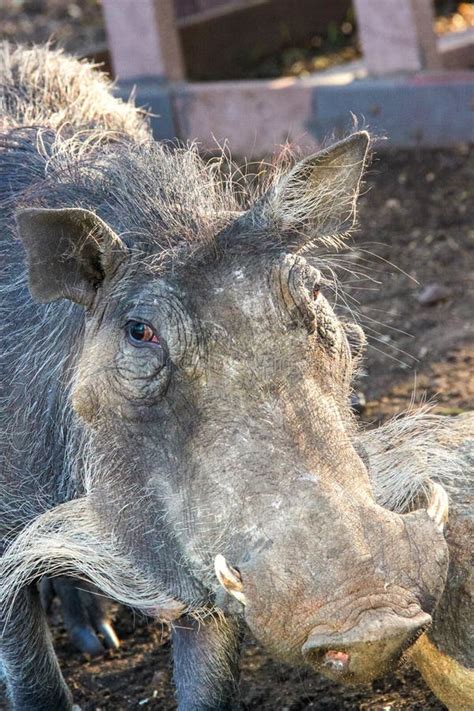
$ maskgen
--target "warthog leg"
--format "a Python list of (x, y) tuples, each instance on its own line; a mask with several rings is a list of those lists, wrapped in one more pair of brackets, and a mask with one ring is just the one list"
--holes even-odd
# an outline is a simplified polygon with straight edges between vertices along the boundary
[(227, 711), (234, 708), (235, 698), (239, 675), (239, 657), (241, 638), (241, 631), (239, 622), (222, 614), (215, 616), (209, 614), (202, 619), (198, 620), (189, 616), (182, 616), (173, 627), (173, 646), (174, 678), (176, 686), (179, 711)]
[(61, 602), (62, 613), (64, 622), (73, 644), (79, 651), (92, 656), (97, 656), (103, 653), (105, 649), (117, 649), (120, 643), (107, 616), (106, 607), (103, 597), (95, 593), (91, 586), (84, 582), (79, 582), (67, 576), (61, 576), (54, 578), (43, 578), (40, 585), (40, 591), (43, 604), (47, 612), (55, 594)]
[(14, 711), (69, 711), (73, 708), (71, 695), (63, 679), (53, 648), (49, 629), (36, 584), (32, 584), (20, 590), (0, 625), (0, 657), (8, 684), (8, 692)]

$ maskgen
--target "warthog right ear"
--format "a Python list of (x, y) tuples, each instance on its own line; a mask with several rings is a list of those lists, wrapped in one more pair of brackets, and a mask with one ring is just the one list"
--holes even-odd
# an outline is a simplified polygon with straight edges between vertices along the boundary
[(119, 263), (125, 259), (128, 253), (126, 245), (105, 222), (91, 211), (79, 208), (55, 209), (32, 208), (19, 211), (17, 215), (19, 234), (26, 251), (29, 277), (29, 289), (34, 298), (43, 303), (48, 303), (62, 298), (66, 298), (87, 307), (91, 306), (98, 288), (105, 278), (113, 274)]
[(367, 132), (360, 131), (301, 161), (276, 185), (272, 200), (273, 215), (280, 227), (298, 234), (297, 242), (301, 245), (310, 243), (315, 239), (328, 237), (344, 233), (352, 227), (356, 216), (356, 202), (359, 192), (361, 179), (367, 158), (370, 139)]

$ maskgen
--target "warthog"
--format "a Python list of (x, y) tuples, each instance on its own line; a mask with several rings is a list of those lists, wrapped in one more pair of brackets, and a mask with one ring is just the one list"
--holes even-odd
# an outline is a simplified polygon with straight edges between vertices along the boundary
[(432, 627), (407, 651), (407, 656), (413, 661), (432, 690), (451, 711), (464, 711), (474, 707), (474, 564), (472, 547), (474, 539), (474, 493), (472, 485), (472, 473), (474, 469), (474, 413), (467, 413), (454, 418), (435, 416), (421, 410), (413, 415), (390, 422), (377, 430), (359, 433), (358, 444), (366, 456), (377, 502), (403, 512), (433, 477), (441, 478), (449, 486), (451, 497), (449, 518), (445, 533), (449, 548), (450, 560), (446, 586), (440, 601), (434, 613)]
[[(75, 130), (102, 129), (104, 137), (115, 132), (133, 135), (138, 139), (149, 137), (149, 129), (143, 115), (131, 105), (118, 101), (110, 94), (110, 83), (87, 64), (81, 64), (59, 52), (47, 51), (42, 48), (14, 49), (7, 43), (0, 43), (0, 128), (13, 133), (22, 126), (45, 125), (53, 129), (62, 128), (63, 134)], [(100, 631), (107, 647), (118, 647), (118, 641), (99, 596), (86, 593), (82, 582), (80, 591), (75, 588), (71, 580), (65, 577), (59, 577), (52, 580), (41, 580), (41, 597), (47, 609), (56, 593), (61, 600), (64, 620), (73, 642), (81, 651), (95, 655), (104, 649), (96, 633)], [(2, 206), (7, 210), (11, 209), (10, 200), (25, 187), (21, 181), (25, 179), (29, 182), (32, 178), (28, 171), (12, 170), (8, 159), (21, 160), (22, 152), (13, 152), (6, 143), (2, 148), (2, 170), (0, 178), (0, 197)], [(6, 519), (0, 529), (7, 531), (15, 523)], [(2, 356), (8, 358), (11, 345), (4, 348)], [(29, 470), (29, 465), (24, 461), (23, 467)], [(8, 309), (8, 299), (4, 303)]]
[[(84, 106), (90, 92), (75, 92), (84, 70), (65, 74), (64, 88), (59, 58), (56, 76), (35, 71), (30, 54), (19, 54), (5, 91), (6, 127), (1, 139), (3, 314), (3, 387), (1, 527), (5, 550), (2, 560), (2, 659), (11, 701), (15, 709), (71, 709), (72, 701), (55, 659), (35, 581), (42, 575), (84, 578), (112, 598), (173, 624), (174, 671), (179, 709), (222, 709), (231, 707), (238, 678), (238, 654), (244, 622), (274, 656), (318, 670), (343, 682), (367, 681), (385, 672), (426, 629), (446, 582), (448, 551), (443, 532), (448, 507), (443, 486), (430, 482), (427, 500), (420, 494), (417, 507), (404, 515), (376, 502), (367, 464), (371, 461), (351, 415), (349, 400), (352, 373), (363, 345), (363, 331), (353, 323), (341, 323), (326, 298), (320, 246), (334, 245), (351, 226), (370, 137), (360, 131), (285, 170), (269, 170), (262, 191), (237, 189), (215, 163), (204, 163), (193, 148), (174, 149), (153, 143), (122, 111), (114, 132), (98, 106), (93, 121)], [(56, 120), (71, 92), (77, 103), (62, 124)]]

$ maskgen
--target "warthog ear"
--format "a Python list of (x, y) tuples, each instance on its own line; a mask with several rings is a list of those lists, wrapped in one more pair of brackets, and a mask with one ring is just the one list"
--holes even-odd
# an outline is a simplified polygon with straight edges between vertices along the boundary
[(273, 216), (282, 229), (290, 230), (298, 235), (298, 241), (304, 243), (320, 237), (325, 237), (346, 232), (354, 223), (356, 212), (356, 202), (359, 192), (360, 183), (367, 155), (370, 140), (368, 132), (360, 131), (318, 153), (299, 162), (276, 186), (272, 201)]
[(29, 288), (33, 297), (40, 302), (47, 303), (65, 297), (88, 308), (92, 303), (98, 287), (106, 277), (113, 273), (119, 264), (127, 256), (127, 249), (124, 243), (106, 223), (91, 211), (79, 208), (55, 209), (34, 208), (21, 210), (17, 215), (19, 235), (26, 250), (29, 276)]

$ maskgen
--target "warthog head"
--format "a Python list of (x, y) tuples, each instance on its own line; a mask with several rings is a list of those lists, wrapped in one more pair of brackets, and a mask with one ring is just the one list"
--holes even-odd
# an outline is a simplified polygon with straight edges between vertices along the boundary
[[(357, 325), (341, 323), (325, 297), (325, 282), (318, 268), (318, 249), (352, 226), (369, 136), (362, 131), (297, 164), (244, 211), (229, 210), (225, 187), (204, 164), (194, 162), (194, 192), (191, 197), (178, 189), (180, 174), (156, 185), (143, 161), (166, 163), (169, 176), (186, 170), (186, 158), (150, 146), (133, 161), (131, 147), (108, 158), (118, 166), (95, 204), (71, 193), (69, 205), (47, 197), (19, 214), (19, 231), (28, 255), (30, 290), (43, 303), (66, 298), (86, 307), (86, 319), (71, 380), (71, 401), (81, 423), (87, 511), (101, 537), (170, 597), (188, 607), (209, 604), (243, 616), (254, 634), (279, 658), (307, 664), (341, 681), (360, 681), (379, 676), (426, 627), (445, 580), (448, 553), (441, 530), (446, 511), (443, 489), (434, 485), (431, 503), (403, 516), (376, 504), (363, 457), (354, 446), (354, 425), (348, 405), (353, 367), (365, 339)], [(92, 181), (90, 168), (80, 180)]]

